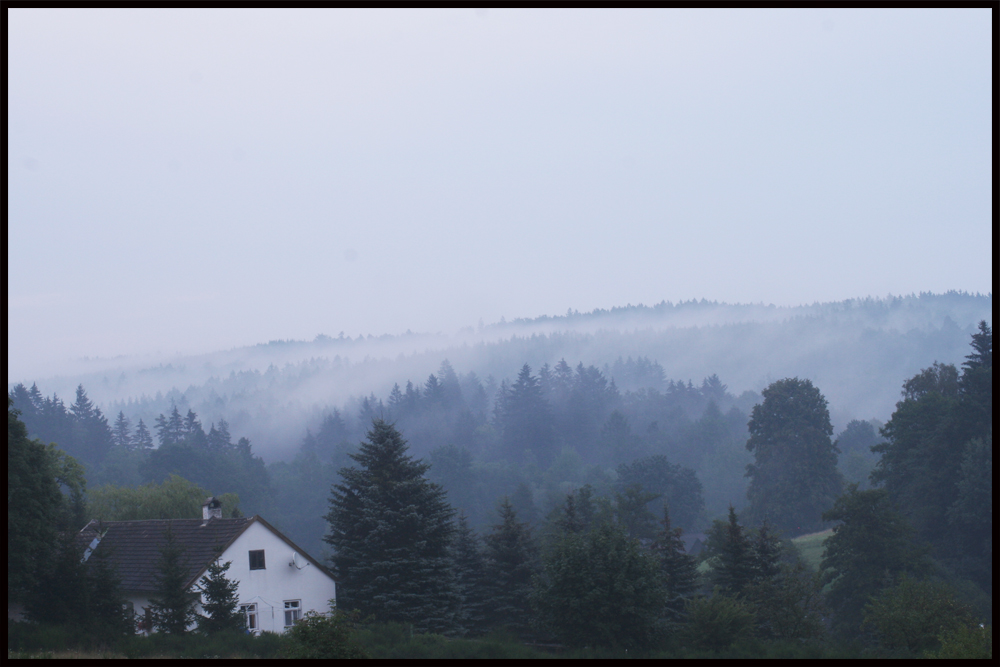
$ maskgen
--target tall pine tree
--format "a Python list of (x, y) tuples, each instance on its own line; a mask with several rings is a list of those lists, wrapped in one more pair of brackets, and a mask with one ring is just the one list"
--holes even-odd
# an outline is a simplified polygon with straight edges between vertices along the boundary
[(687, 554), (681, 537), (682, 529), (672, 527), (668, 507), (665, 502), (663, 509), (662, 527), (652, 548), (659, 556), (665, 596), (665, 617), (668, 622), (677, 622), (683, 617), (686, 600), (693, 597), (698, 585), (698, 575), (695, 559)]
[(498, 510), (500, 520), (484, 538), (486, 546), (486, 575), (489, 603), (488, 616), (490, 625), (506, 627), (523, 636), (530, 634), (532, 578), (538, 568), (537, 550), (528, 524), (520, 522), (510, 500), (505, 497)]
[(485, 584), (484, 558), (478, 537), (468, 524), (467, 520), (463, 513), (458, 519), (457, 530), (453, 545), (453, 557), (455, 566), (457, 590), (459, 597), (459, 605), (456, 615), (457, 628), (460, 634), (477, 634), (483, 631), (485, 624), (485, 608), (487, 601), (484, 588)]
[(157, 590), (155, 597), (150, 598), (150, 610), (154, 626), (157, 630), (171, 634), (181, 635), (186, 633), (197, 617), (194, 607), (197, 599), (186, 587), (188, 570), (184, 562), (184, 550), (177, 542), (169, 525), (166, 534), (166, 541), (160, 552), (159, 570), (156, 579)]
[(226, 574), (232, 564), (231, 560), (223, 563), (217, 560), (209, 564), (206, 574), (202, 577), (199, 583), (204, 599), (202, 606), (205, 614), (199, 617), (199, 630), (207, 633), (233, 631), (240, 631), (246, 623), (237, 608), (239, 603), (238, 590), (239, 582), (227, 578)]
[(334, 485), (327, 516), (331, 532), (323, 539), (334, 548), (333, 564), (341, 583), (339, 601), (344, 607), (373, 615), (379, 620), (408, 623), (421, 630), (442, 632), (452, 630), (458, 600), (453, 579), (450, 545), (454, 531), (453, 510), (447, 502), (444, 490), (424, 477), (429, 465), (408, 456), (406, 442), (394, 425), (375, 418), (365, 440), (351, 457), (358, 465), (340, 469), (341, 483)]

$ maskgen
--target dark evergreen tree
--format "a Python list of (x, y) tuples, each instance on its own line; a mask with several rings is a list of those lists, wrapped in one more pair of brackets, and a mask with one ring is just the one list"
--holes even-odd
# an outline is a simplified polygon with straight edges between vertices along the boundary
[(750, 437), (745, 447), (755, 455), (755, 461), (746, 468), (751, 481), (747, 494), (750, 501), (749, 516), (752, 523), (759, 524), (766, 519), (784, 533), (795, 535), (817, 530), (822, 526), (821, 514), (831, 507), (841, 491), (842, 482), (837, 466), (837, 450), (831, 439), (833, 431), (825, 398), (809, 380), (790, 378), (774, 382), (762, 392), (764, 402), (754, 407), (749, 424)]
[[(979, 466), (991, 465), (991, 454), (987, 457), (982, 443), (992, 442), (992, 331), (983, 321), (972, 341), (972, 351), (967, 357), (960, 376), (955, 366), (936, 363), (904, 383), (903, 396), (891, 418), (881, 432), (886, 441), (872, 448), (881, 456), (871, 477), (873, 482), (883, 484), (890, 498), (905, 515), (921, 539), (932, 546), (934, 555), (965, 576), (973, 578), (986, 592), (992, 588), (992, 567), (991, 546), (992, 524), (991, 502), (986, 505), (971, 505), (961, 499), (961, 493), (971, 491), (970, 481), (978, 476), (966, 462), (977, 460)], [(991, 496), (991, 472), (988, 480), (978, 484), (980, 496)]]
[(151, 434), (141, 418), (140, 418), (136, 428), (135, 436), (134, 440), (135, 446), (138, 451), (148, 451), (152, 449), (154, 444)]
[(121, 589), (121, 583), (118, 573), (108, 560), (110, 552), (105, 548), (93, 552), (87, 562), (87, 574), (89, 599), (86, 608), (82, 610), (80, 615), (86, 625), (91, 628), (96, 635), (102, 637), (118, 637), (130, 635), (135, 632), (133, 612), (127, 607), (127, 600)]
[(726, 594), (739, 595), (757, 578), (757, 565), (752, 542), (739, 522), (734, 508), (730, 505), (728, 524), (717, 524), (721, 528), (720, 535), (721, 539), (717, 540), (717, 546), (713, 546), (714, 558), (712, 562), (714, 581)]
[(159, 441), (161, 447), (171, 445), (180, 444), (184, 438), (185, 431), (183, 419), (176, 405), (174, 405), (169, 418), (162, 414), (157, 417), (155, 427)]
[(499, 521), (484, 538), (485, 545), (487, 596), (489, 603), (487, 610), (488, 625), (495, 627), (505, 627), (523, 637), (531, 635), (531, 604), (532, 578), (537, 568), (537, 551), (530, 526), (519, 521), (516, 512), (506, 496), (498, 507)]
[(652, 539), (656, 531), (656, 520), (654, 515), (649, 511), (648, 506), (653, 502), (661, 497), (659, 494), (651, 493), (645, 490), (639, 485), (635, 484), (627, 487), (624, 491), (615, 493), (614, 504), (614, 514), (617, 525), (632, 539)]
[(441, 362), (438, 374), (438, 379), (440, 384), (441, 398), (443, 407), (448, 410), (453, 410), (458, 408), (463, 404), (463, 399), (461, 385), (457, 375), (449, 361), (446, 359)]
[(112, 431), (112, 441), (115, 447), (125, 450), (132, 450), (133, 444), (131, 434), (131, 423), (121, 410), (115, 421)]
[(28, 594), (36, 585), (50, 563), (56, 544), (56, 533), (63, 501), (56, 479), (56, 470), (45, 446), (39, 441), (29, 439), (27, 430), (13, 406), (13, 399), (8, 397), (8, 602), (22, 603), (27, 601)]
[(197, 449), (204, 449), (207, 445), (207, 437), (199, 420), (196, 414), (193, 410), (189, 409), (184, 419), (183, 432), (185, 441), (191, 446)]
[(461, 634), (480, 634), (485, 628), (487, 599), (485, 595), (485, 562), (478, 537), (468, 524), (466, 517), (463, 513), (458, 519), (456, 533), (452, 549), (459, 603), (456, 613), (456, 627)]
[(686, 601), (693, 597), (698, 585), (697, 565), (695, 559), (687, 554), (681, 537), (683, 529), (672, 527), (668, 506), (664, 502), (661, 528), (653, 545), (653, 550), (659, 558), (665, 600), (664, 615), (667, 622), (678, 623), (684, 617)]
[(703, 380), (700, 390), (703, 397), (709, 402), (713, 402), (717, 405), (722, 404), (726, 399), (728, 395), (727, 391), (728, 387), (720, 381), (716, 373)]
[(533, 597), (542, 625), (555, 634), (560, 641), (575, 647), (585, 646), (639, 648), (648, 647), (655, 636), (656, 625), (664, 606), (664, 596), (657, 559), (613, 524), (604, 523), (587, 532), (562, 534), (546, 555)]
[(198, 619), (194, 608), (198, 598), (186, 587), (188, 569), (185, 562), (183, 549), (177, 542), (168, 524), (165, 543), (161, 549), (156, 580), (156, 592), (155, 597), (150, 598), (150, 611), (154, 627), (159, 631), (177, 635), (187, 634), (188, 628)]
[(233, 448), (228, 422), (224, 419), (220, 419), (218, 425), (213, 423), (207, 438), (208, 447), (216, 451), (227, 451)]
[(341, 483), (333, 486), (327, 518), (331, 530), (324, 540), (334, 548), (333, 564), (341, 584), (339, 602), (347, 608), (374, 615), (378, 620), (409, 623), (418, 629), (438, 632), (452, 630), (457, 600), (449, 548), (454, 530), (452, 519), (454, 511), (447, 503), (443, 489), (425, 478), (429, 465), (408, 456), (406, 442), (394, 426), (376, 418), (358, 452), (350, 457), (359, 465), (340, 469)]
[(599, 460), (603, 462), (612, 462), (618, 464), (628, 461), (632, 461), (648, 453), (642, 438), (632, 432), (628, 419), (619, 410), (614, 410), (601, 428), (599, 442)]
[(640, 485), (644, 490), (664, 499), (671, 509), (673, 523), (690, 531), (698, 527), (704, 511), (704, 501), (702, 485), (693, 470), (670, 463), (665, 456), (656, 455), (635, 460), (631, 463), (618, 466), (617, 471), (618, 477), (617, 486), (621, 490), (633, 485)]
[(405, 415), (405, 398), (397, 382), (394, 384), (387, 401), (387, 406), (390, 418), (395, 419), (399, 419)]
[(961, 554), (966, 561), (959, 564), (962, 571), (966, 572), (986, 590), (992, 590), (992, 439), (989, 435), (985, 440), (977, 438), (966, 444), (957, 485), (957, 496), (948, 513), (949, 522), (956, 528), (960, 538)]
[(53, 625), (81, 626), (84, 622), (84, 615), (88, 613), (89, 589), (87, 578), (79, 553), (74, 544), (72, 533), (62, 530), (56, 540), (43, 572), (39, 574), (37, 581), (26, 600), (25, 607), (28, 617), (34, 621)]
[(531, 368), (526, 363), (522, 368), (515, 383), (504, 394), (502, 401), (498, 406), (504, 449), (513, 461), (524, 463), (535, 463), (542, 466), (547, 465), (552, 455), (553, 441), (552, 423), (548, 404), (543, 395), (537, 378), (531, 375)]
[(758, 579), (744, 589), (743, 598), (750, 603), (755, 612), (758, 637), (768, 639), (804, 641), (821, 639), (825, 633), (825, 618), (830, 617), (823, 601), (821, 576), (814, 572), (801, 562), (783, 563), (776, 567), (772, 576)]
[(443, 401), (443, 391), (440, 383), (435, 375), (431, 374), (425, 384), (424, 393), (423, 397), (427, 403), (440, 407)]
[(896, 583), (903, 574), (919, 574), (924, 568), (921, 550), (914, 545), (913, 532), (906, 520), (894, 507), (885, 489), (858, 491), (857, 485), (850, 485), (847, 493), (838, 499), (832, 509), (824, 514), (824, 520), (839, 522), (831, 536), (826, 540), (822, 566), (829, 586), (828, 601), (834, 613), (834, 625), (847, 636), (854, 636), (859, 630), (863, 608), (873, 594)]
[(239, 599), (238, 592), (239, 581), (229, 580), (226, 575), (232, 563), (228, 561), (224, 563), (217, 560), (209, 564), (206, 573), (199, 582), (203, 597), (202, 608), (205, 613), (199, 617), (198, 627), (201, 632), (210, 633), (242, 630), (245, 625), (245, 620), (238, 610)]
[(765, 521), (755, 532), (751, 539), (754, 576), (755, 581), (772, 579), (779, 573), (782, 553), (782, 546), (780, 538), (773, 532), (768, 522)]
[(520, 521), (533, 529), (537, 525), (538, 519), (538, 513), (534, 498), (534, 494), (530, 485), (523, 481), (518, 484), (513, 494), (510, 495), (509, 501)]
[(106, 418), (87, 396), (86, 392), (81, 383), (76, 390), (76, 400), (69, 410), (72, 416), (71, 439), (67, 441), (61, 441), (62, 446), (66, 448), (67, 452), (88, 466), (97, 467), (112, 447), (112, 434)]
[[(619, 399), (617, 392), (599, 370), (593, 366), (585, 368), (581, 362), (576, 369), (566, 409), (565, 417), (559, 425), (566, 442), (573, 443), (585, 457), (594, 456), (601, 425), (605, 422)], [(560, 365), (556, 366), (556, 376), (560, 375)]]
[(571, 534), (579, 533), (587, 528), (577, 509), (576, 493), (567, 494), (566, 500), (563, 506), (557, 514), (554, 523), (559, 532)]

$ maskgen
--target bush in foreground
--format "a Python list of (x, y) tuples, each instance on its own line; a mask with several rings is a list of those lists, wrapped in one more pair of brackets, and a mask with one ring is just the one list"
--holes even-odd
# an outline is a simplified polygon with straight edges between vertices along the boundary
[(357, 659), (370, 657), (367, 652), (355, 643), (353, 636), (357, 615), (335, 610), (327, 615), (309, 612), (286, 633), (285, 657), (296, 659)]

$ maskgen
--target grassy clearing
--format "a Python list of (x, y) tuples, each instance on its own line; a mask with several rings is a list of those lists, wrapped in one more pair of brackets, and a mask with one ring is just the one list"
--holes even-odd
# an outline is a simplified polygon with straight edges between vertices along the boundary
[(833, 533), (832, 529), (801, 536), (792, 539), (792, 543), (797, 547), (803, 560), (814, 570), (819, 571), (823, 553), (825, 540)]

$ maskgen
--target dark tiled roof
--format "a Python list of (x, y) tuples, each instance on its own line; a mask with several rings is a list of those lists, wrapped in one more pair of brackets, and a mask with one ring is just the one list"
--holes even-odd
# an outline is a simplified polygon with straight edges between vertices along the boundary
[(92, 521), (79, 532), (76, 542), (84, 550), (99, 533), (104, 535), (91, 557), (99, 555), (107, 560), (119, 574), (122, 590), (154, 593), (162, 549), (167, 541), (168, 527), (176, 543), (184, 551), (180, 561), (187, 566), (190, 586), (219, 553), (226, 548), (254, 521), (255, 517), (245, 518), (234, 518), (151, 520), (107, 522)]

